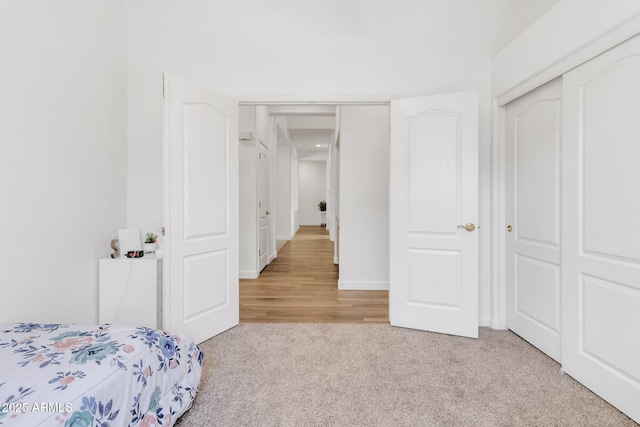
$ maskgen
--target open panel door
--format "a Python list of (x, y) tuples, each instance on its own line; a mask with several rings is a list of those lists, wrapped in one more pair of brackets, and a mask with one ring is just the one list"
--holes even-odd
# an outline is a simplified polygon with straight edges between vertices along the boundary
[(476, 91), (396, 100), (391, 102), (390, 191), (390, 321), (391, 325), (478, 338), (478, 97)]
[(239, 324), (238, 220), (238, 103), (233, 100), (174, 76), (165, 73), (165, 220), (168, 225), (165, 240), (164, 308), (166, 329), (186, 333), (199, 343)]

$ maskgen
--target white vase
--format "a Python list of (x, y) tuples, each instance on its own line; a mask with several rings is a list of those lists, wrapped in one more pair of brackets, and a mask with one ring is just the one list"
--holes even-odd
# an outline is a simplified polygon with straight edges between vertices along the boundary
[(157, 248), (157, 244), (155, 243), (144, 243), (143, 245), (143, 249), (145, 253), (153, 253)]

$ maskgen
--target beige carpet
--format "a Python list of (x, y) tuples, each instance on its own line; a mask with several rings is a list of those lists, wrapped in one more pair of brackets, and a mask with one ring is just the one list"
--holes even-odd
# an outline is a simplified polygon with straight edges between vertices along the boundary
[(372, 324), (243, 324), (202, 344), (205, 355), (201, 386), (192, 409), (179, 420), (178, 425), (189, 426), (578, 426), (636, 426), (634, 422), (568, 376), (562, 375), (558, 364), (511, 332), (481, 328), (479, 340), (468, 339)]

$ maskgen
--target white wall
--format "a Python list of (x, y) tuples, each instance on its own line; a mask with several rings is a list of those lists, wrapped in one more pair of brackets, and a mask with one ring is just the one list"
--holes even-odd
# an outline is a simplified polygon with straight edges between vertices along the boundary
[[(329, 149), (329, 192), (330, 192), (328, 201), (327, 211), (330, 239), (335, 242), (338, 238), (339, 202), (339, 150), (340, 128), (341, 106), (336, 107), (335, 130)], [(338, 264), (338, 254), (339, 244), (334, 244), (334, 263)]]
[(258, 249), (257, 234), (257, 179), (256, 158), (257, 154), (256, 147), (256, 108), (252, 106), (244, 106), (239, 108), (239, 131), (251, 131), (252, 139), (248, 141), (241, 141), (239, 147), (239, 262), (240, 278), (257, 278), (257, 253)]
[[(144, 153), (160, 150), (162, 145), (162, 72), (167, 71), (241, 99), (263, 99), (288, 97), (292, 99), (346, 99), (374, 97), (389, 99), (399, 96), (409, 96), (477, 89), (480, 94), (480, 227), (489, 229), (490, 185), (490, 59), (496, 44), (496, 29), (501, 1), (425, 2), (407, 1), (376, 3), (364, 0), (349, 2), (303, 2), (295, 0), (277, 0), (276, 6), (257, 1), (213, 2), (201, 0), (188, 0), (178, 3), (168, 1), (140, 0), (127, 3), (128, 20), (129, 148), (128, 222), (131, 227), (153, 222), (161, 210), (162, 184), (162, 162), (152, 162)], [(489, 317), (489, 235), (480, 236), (480, 319)], [(146, 176), (136, 173), (142, 164), (148, 164)], [(292, 166), (292, 183), (297, 180), (295, 159)], [(297, 201), (292, 200), (292, 215), (296, 215)]]
[(340, 256), (339, 289), (389, 289), (389, 216), (388, 212), (389, 196), (389, 106), (342, 106), (341, 111), (340, 152), (340, 229), (339, 250)]
[[(331, 184), (332, 182), (330, 174), (331, 174), (331, 153), (329, 152), (327, 154), (328, 159), (325, 163), (325, 194), (324, 199), (327, 204), (327, 207), (325, 217), (325, 227), (329, 232), (330, 228), (330, 224), (331, 218), (330, 219), (329, 209), (328, 205), (330, 204), (331, 196)], [(332, 237), (330, 234), (330, 240)]]
[[(256, 0), (239, 0), (231, 2), (200, 0), (169, 1), (139, 0), (127, 3), (127, 21), (129, 142), (128, 221), (130, 226), (141, 226), (158, 221), (162, 208), (162, 165), (159, 148), (162, 142), (162, 73), (167, 71), (200, 83), (222, 93), (255, 100), (286, 96), (291, 99), (326, 98), (343, 99), (368, 97), (385, 98), (474, 89), (480, 90), (483, 113), (483, 142), (487, 140), (488, 122), (490, 57), (538, 14), (527, 0), (441, 1), (419, 2), (408, 0), (389, 2), (373, 2), (365, 0), (319, 2), (294, 0), (275, 0), (268, 3)], [(554, 1), (545, 0), (540, 11)]]
[[(2, 144), (9, 140), (17, 155), (3, 156), (0, 170), (3, 206), (12, 206), (12, 211), (2, 210), (3, 224), (14, 224), (2, 240), (2, 283), (28, 284), (13, 297), (20, 302), (26, 294), (34, 294), (34, 308), (42, 317), (85, 320), (95, 317), (96, 259), (117, 229), (126, 225), (147, 231), (162, 224), (162, 119), (163, 115), (162, 72), (168, 71), (230, 95), (247, 98), (330, 99), (376, 98), (381, 99), (478, 88), (481, 99), (481, 197), (487, 197), (490, 57), (555, 0), (462, 0), (457, 2), (400, 0), (392, 2), (275, 0), (267, 3), (257, 0), (218, 1), (122, 0), (56, 0), (3, 0), (0, 4), (0, 45), (3, 56), (0, 90)], [(25, 241), (37, 240), (48, 257), (33, 268), (24, 268)], [(79, 291), (77, 300), (88, 301), (71, 311), (66, 290)], [(481, 265), (481, 319), (484, 308), (483, 291), (488, 280)], [(47, 177), (34, 183), (33, 175)], [(617, 1), (631, 6), (635, 0)], [(52, 303), (42, 311), (44, 299)], [(15, 311), (24, 312), (19, 302)], [(21, 180), (19, 189), (11, 183)]]
[(276, 238), (279, 240), (289, 240), (293, 237), (291, 233), (291, 147), (289, 144), (279, 144), (277, 148), (277, 159), (276, 172), (277, 176), (276, 195), (277, 199), (276, 208)]
[[(162, 73), (167, 71), (242, 100), (327, 100), (380, 99), (477, 89), (480, 94), (480, 227), (489, 230), (490, 222), (490, 58), (543, 11), (554, 4), (555, 0), (536, 1), (534, 10), (530, 0), (491, 0), (431, 1), (399, 0), (392, 2), (373, 2), (369, 0), (327, 1), (276, 0), (269, 2), (254, 0), (221, 1), (195, 0), (138, 0), (127, 3), (129, 166), (127, 220), (132, 227), (156, 222), (162, 209), (162, 163), (160, 157), (162, 142)], [(488, 322), (490, 294), (489, 281), (489, 236), (483, 232), (480, 237), (480, 320)], [(292, 178), (296, 180), (294, 160)]]
[(299, 202), (300, 226), (315, 226), (320, 225), (318, 203), (322, 200), (326, 200), (326, 162), (313, 160), (299, 160)]
[[(0, 322), (98, 322), (98, 258), (108, 255), (110, 239), (117, 238), (117, 229), (126, 227), (126, 113), (125, 8), (123, 0), (34, 1), (4, 1), (0, 3), (0, 51), (3, 57), (0, 72), (0, 223), (3, 227), (0, 242), (0, 286), (3, 303), (0, 313)], [(151, 193), (157, 194), (158, 189), (155, 185)]]
[(281, 240), (291, 240), (294, 234), (294, 217), (292, 214), (292, 205), (293, 201), (292, 190), (292, 160), (295, 148), (291, 145), (287, 127), (288, 121), (286, 117), (276, 117), (277, 132), (276, 137), (276, 150), (277, 156), (275, 169), (276, 181), (275, 189), (276, 201), (275, 213), (276, 223), (276, 239)]
[(338, 107), (336, 117), (336, 129), (335, 138), (330, 148), (330, 177), (331, 181), (330, 188), (331, 194), (328, 203), (329, 229), (330, 237), (334, 243), (334, 264), (339, 264), (339, 222), (340, 210), (339, 206), (340, 190), (340, 154), (339, 150), (340, 140), (340, 125), (341, 107)]
[(270, 148), (269, 127), (269, 117), (268, 108), (264, 106), (241, 106), (239, 120), (239, 130), (252, 132), (253, 138), (249, 141), (241, 141), (239, 149), (239, 213), (239, 260), (240, 278), (258, 278), (258, 178), (257, 161), (258, 153), (257, 144), (261, 141)]

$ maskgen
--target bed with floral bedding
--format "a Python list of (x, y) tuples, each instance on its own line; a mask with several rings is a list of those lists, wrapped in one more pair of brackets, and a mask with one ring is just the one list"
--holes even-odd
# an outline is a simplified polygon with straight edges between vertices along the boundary
[(191, 405), (199, 385), (202, 369), (202, 353), (196, 344), (186, 335), (142, 327), (129, 327), (113, 325), (35, 324), (17, 323), (0, 325), (0, 426), (97, 426), (101, 427), (134, 425), (147, 426), (171, 426)]

